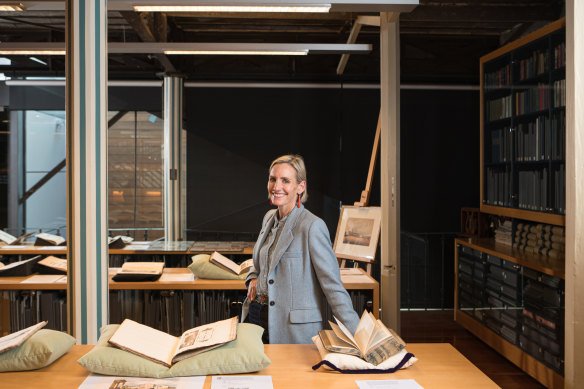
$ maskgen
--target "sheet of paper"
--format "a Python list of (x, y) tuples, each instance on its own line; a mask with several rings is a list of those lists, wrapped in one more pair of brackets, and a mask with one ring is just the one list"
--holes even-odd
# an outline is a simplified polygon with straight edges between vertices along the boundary
[(11, 246), (5, 245), (7, 246), (1, 246), (0, 248), (3, 249), (22, 249), (27, 248), (32, 246), (21, 245), (17, 245)]
[(341, 276), (350, 275), (362, 275), (362, 273), (360, 269), (356, 268), (341, 268), (340, 271)]
[(33, 275), (22, 281), (21, 280), (21, 284), (32, 283), (54, 283), (56, 282), (63, 277), (65, 276), (61, 275)]
[(179, 377), (158, 379), (152, 378), (130, 377), (121, 377), (94, 375), (91, 373), (77, 389), (109, 389), (114, 381), (119, 380), (124, 380), (126, 384), (135, 387), (158, 389), (158, 388), (177, 389), (203, 389), (206, 376)]
[(356, 282), (368, 283), (373, 282), (370, 280), (372, 279), (367, 276), (362, 274), (360, 275), (350, 275), (344, 276), (346, 275), (341, 274), (341, 280), (344, 282), (358, 283)]
[(159, 279), (160, 282), (183, 282), (194, 281), (194, 274), (192, 273), (163, 273)]
[(415, 381), (416, 380), (410, 379), (405, 379), (403, 380), (371, 380), (363, 381), (357, 380), (356, 383), (359, 389), (422, 389), (424, 388)]
[(36, 246), (38, 247), (37, 250), (53, 250), (66, 251), (67, 247), (65, 246)]
[(273, 389), (272, 379), (271, 376), (213, 376), (212, 378), (211, 389)]

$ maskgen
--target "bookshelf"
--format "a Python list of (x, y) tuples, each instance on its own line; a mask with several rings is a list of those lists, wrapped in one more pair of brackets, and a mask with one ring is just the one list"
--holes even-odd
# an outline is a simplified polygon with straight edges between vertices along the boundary
[[(161, 280), (150, 282), (115, 282), (110, 279), (116, 271), (110, 268), (109, 294), (110, 322), (119, 323), (126, 317), (169, 333), (177, 335), (192, 327), (223, 319), (240, 314), (241, 306), (247, 292), (244, 280), (211, 280), (194, 278), (188, 268), (165, 268)], [(42, 319), (49, 322), (47, 328), (66, 331), (66, 283), (61, 279), (43, 281), (36, 275), (21, 277), (0, 277), (0, 336), (28, 327)], [(370, 309), (377, 318), (379, 314), (379, 283), (361, 269), (348, 269), (341, 272), (341, 279), (351, 298), (356, 312), (362, 312), (368, 301), (373, 301)], [(323, 321), (334, 320), (325, 300)]]
[(548, 388), (563, 388), (565, 283), (564, 233), (565, 215), (565, 19), (561, 19), (483, 56), (480, 61), (481, 80), (480, 153), (480, 211), (507, 219), (508, 237), (455, 239), (455, 320)]
[(481, 141), (481, 212), (555, 225), (564, 225), (565, 219), (565, 18), (545, 27), (482, 57), (480, 61), (481, 81), (481, 115), (480, 119)]

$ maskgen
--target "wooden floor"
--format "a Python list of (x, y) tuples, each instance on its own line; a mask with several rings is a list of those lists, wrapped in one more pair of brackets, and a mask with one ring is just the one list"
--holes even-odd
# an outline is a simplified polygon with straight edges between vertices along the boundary
[(401, 334), (405, 342), (435, 342), (450, 343), (482, 371), (503, 389), (541, 389), (545, 387), (539, 383), (477, 338), (453, 320), (453, 310), (445, 311), (401, 311)]

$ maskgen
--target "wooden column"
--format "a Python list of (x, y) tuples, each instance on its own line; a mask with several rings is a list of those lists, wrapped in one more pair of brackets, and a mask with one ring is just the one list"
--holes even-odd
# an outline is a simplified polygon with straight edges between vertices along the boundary
[(381, 125), (381, 146), (380, 161), (382, 218), (381, 223), (381, 318), (385, 324), (399, 332), (400, 285), (399, 281), (400, 235), (400, 179), (399, 175), (400, 145), (400, 119), (399, 115), (400, 105), (400, 76), (399, 13), (381, 13), (380, 38), (380, 63)]
[(183, 176), (183, 170), (181, 141), (182, 125), (183, 80), (179, 77), (172, 76), (164, 78), (164, 195), (164, 217), (165, 241), (175, 241), (185, 239), (183, 217), (185, 205), (183, 201), (181, 179)]
[(66, 0), (66, 46), (67, 50), (66, 65), (67, 163), (67, 211), (68, 303), (68, 328), (79, 344), (94, 344), (98, 339), (100, 327), (108, 323), (108, 296), (107, 207), (107, 17), (106, 0)]
[(569, 389), (582, 387), (584, 380), (584, 311), (584, 244), (584, 113), (582, 109), (584, 105), (584, 26), (581, 22), (584, 17), (584, 3), (579, 0), (567, 0), (566, 5), (566, 221), (565, 314), (565, 388)]

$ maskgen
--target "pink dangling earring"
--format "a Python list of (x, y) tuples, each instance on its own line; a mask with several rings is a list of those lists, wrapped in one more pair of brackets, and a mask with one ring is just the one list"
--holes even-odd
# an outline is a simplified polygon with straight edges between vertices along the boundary
[(301, 204), (301, 195), (299, 194), (298, 196), (297, 207), (300, 208)]

